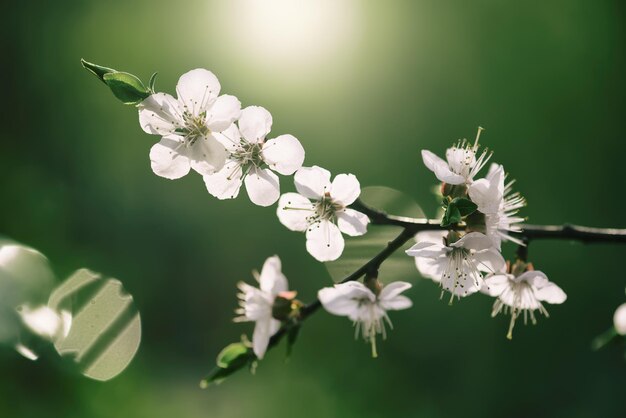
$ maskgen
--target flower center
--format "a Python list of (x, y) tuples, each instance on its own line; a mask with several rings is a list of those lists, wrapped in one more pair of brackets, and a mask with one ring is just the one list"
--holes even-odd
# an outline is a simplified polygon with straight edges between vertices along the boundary
[(195, 115), (187, 111), (185, 111), (182, 116), (183, 116), (184, 126), (176, 129), (175, 132), (185, 138), (185, 142), (188, 146), (192, 146), (198, 139), (206, 137), (211, 132), (206, 125), (206, 112), (203, 112), (198, 115)]
[(316, 217), (322, 220), (326, 220), (333, 221), (335, 217), (335, 213), (343, 208), (343, 206), (333, 201), (327, 193), (323, 198), (315, 203), (314, 209)]
[(263, 142), (254, 143), (250, 143), (245, 141), (241, 141), (240, 147), (236, 151), (231, 154), (231, 158), (236, 161), (237, 161), (240, 166), (245, 169), (251, 165), (255, 167), (261, 167), (264, 163), (262, 155)]

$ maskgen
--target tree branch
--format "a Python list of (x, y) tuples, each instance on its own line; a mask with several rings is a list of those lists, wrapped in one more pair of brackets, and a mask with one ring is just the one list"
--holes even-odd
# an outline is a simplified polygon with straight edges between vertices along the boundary
[[(368, 273), (376, 273), (383, 262), (406, 243), (419, 231), (438, 231), (449, 230), (450, 227), (442, 227), (439, 220), (421, 219), (391, 215), (367, 205), (360, 200), (356, 200), (350, 207), (367, 215), (373, 225), (386, 225), (402, 227), (403, 231), (373, 258), (353, 273), (343, 279), (340, 283), (357, 280)], [(579, 241), (586, 243), (626, 243), (626, 229), (606, 228), (596, 228), (567, 224), (562, 225), (523, 225), (523, 231), (511, 233), (518, 236), (526, 243), (539, 239), (559, 239)], [(317, 311), (322, 306), (318, 298), (315, 301), (302, 307), (298, 321), (300, 323)], [(270, 340), (268, 348), (276, 346), (287, 333), (293, 324), (286, 324)], [(525, 249), (522, 249), (522, 254), (525, 254)]]

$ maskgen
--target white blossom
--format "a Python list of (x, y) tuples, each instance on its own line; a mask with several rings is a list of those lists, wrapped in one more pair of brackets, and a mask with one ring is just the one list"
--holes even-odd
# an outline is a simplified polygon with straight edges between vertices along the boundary
[(530, 317), (531, 323), (536, 324), (535, 310), (537, 310), (545, 316), (549, 316), (547, 311), (542, 302), (553, 304), (560, 304), (566, 301), (567, 296), (560, 287), (549, 281), (546, 275), (541, 271), (529, 270), (517, 275), (511, 273), (510, 269), (504, 268), (486, 277), (481, 291), (486, 294), (497, 298), (493, 305), (492, 316), (495, 316), (501, 312), (511, 315), (507, 338), (511, 339), (514, 325), (517, 318), (523, 314), (525, 325)]
[(626, 335), (626, 302), (625, 304), (620, 305), (615, 312), (613, 317), (614, 327), (618, 334), (622, 335)]
[(451, 293), (450, 303), (456, 295), (458, 298), (470, 295), (480, 290), (483, 282), (483, 271), (492, 272), (498, 271), (505, 265), (505, 261), (500, 253), (493, 247), (490, 239), (482, 233), (474, 232), (468, 233), (453, 243), (448, 243), (443, 232), (421, 232), (416, 235), (416, 244), (406, 251), (408, 255), (416, 257), (416, 265), (421, 274), (425, 277), (430, 278), (439, 283), (443, 289)]
[(321, 289), (318, 293), (318, 297), (323, 306), (329, 313), (340, 316), (347, 316), (355, 324), (355, 339), (360, 333), (364, 339), (372, 344), (372, 355), (376, 358), (376, 335), (381, 334), (386, 339), (385, 321), (393, 329), (391, 322), (386, 311), (407, 309), (412, 306), (411, 300), (400, 294), (410, 288), (412, 284), (405, 282), (394, 282), (387, 285), (377, 294), (360, 282), (348, 282), (330, 287)]
[(226, 160), (228, 154), (224, 146), (216, 139), (215, 134), (226, 130), (240, 115), (241, 104), (236, 97), (229, 95), (218, 96), (221, 88), (219, 81), (213, 73), (204, 69), (194, 69), (182, 75), (179, 79), (176, 88), (178, 99), (166, 93), (155, 93), (139, 104), (139, 118), (141, 126), (146, 133), (163, 136), (161, 140), (151, 148), (150, 155), (152, 171), (159, 176), (170, 179), (177, 179), (186, 175), (192, 168), (201, 175), (210, 174), (222, 168)]
[(286, 175), (291, 175), (302, 166), (305, 156), (305, 152), (299, 141), (293, 135), (281, 135), (275, 138), (266, 140), (272, 125), (272, 116), (265, 108), (254, 106), (244, 108), (238, 121), (238, 127), (234, 124), (216, 137), (225, 146), (229, 153), (228, 157), (224, 166), (220, 171), (203, 177), (209, 193), (220, 199), (228, 199), (236, 197), (243, 182), (245, 184), (248, 195), (252, 202), (261, 206), (269, 206), (276, 202), (280, 196), (279, 178), (273, 171)]
[(502, 241), (511, 241), (523, 246), (522, 241), (512, 236), (509, 232), (521, 232), (521, 224), (525, 219), (517, 216), (518, 210), (526, 205), (525, 199), (518, 192), (512, 193), (513, 180), (505, 184), (506, 177), (502, 165), (492, 164), (486, 177), (475, 181), (468, 187), (468, 193), (472, 201), (477, 204), (478, 210), (485, 215), (485, 233), (492, 241), (496, 248), (500, 250)]
[(367, 215), (347, 207), (359, 197), (361, 191), (359, 182), (353, 174), (338, 174), (331, 183), (331, 175), (329, 171), (317, 166), (300, 168), (295, 174), (294, 179), (298, 193), (286, 193), (281, 196), (278, 204), (277, 215), (281, 223), (293, 231), (306, 232), (306, 248), (313, 257), (322, 262), (336, 260), (342, 253), (345, 245), (342, 233), (352, 236), (359, 236), (365, 234), (367, 230), (367, 225), (370, 221)]
[(34, 333), (44, 338), (52, 341), (58, 337), (66, 337), (69, 333), (72, 321), (72, 317), (70, 312), (65, 310), (58, 312), (46, 306), (40, 306), (32, 309), (29, 305), (18, 306), (18, 313), (23, 323)]
[(440, 181), (452, 185), (471, 184), (474, 177), (484, 166), (491, 156), (487, 150), (483, 150), (479, 155), (478, 136), (473, 146), (465, 140), (460, 141), (446, 151), (446, 160), (442, 159), (430, 151), (424, 150), (421, 151), (423, 161), (427, 168), (433, 172)]
[(252, 341), (254, 354), (260, 359), (263, 358), (268, 346), (270, 338), (280, 329), (281, 322), (273, 317), (273, 307), (275, 299), (279, 294), (288, 292), (288, 285), (287, 280), (281, 270), (281, 262), (279, 256), (272, 256), (267, 259), (264, 264), (260, 274), (256, 278), (259, 283), (259, 288), (256, 288), (243, 282), (238, 283), (238, 287), (241, 292), (238, 296), (240, 300), (240, 308), (235, 312), (241, 316), (235, 318), (236, 322), (254, 321), (255, 325)]

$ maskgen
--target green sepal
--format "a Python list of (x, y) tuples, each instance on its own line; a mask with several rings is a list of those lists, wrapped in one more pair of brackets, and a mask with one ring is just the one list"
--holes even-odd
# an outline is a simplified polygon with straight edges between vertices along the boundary
[(256, 357), (251, 347), (244, 342), (228, 344), (217, 356), (216, 365), (200, 383), (200, 388), (206, 388), (211, 384), (219, 384), (229, 376), (234, 373), (247, 366), (253, 374), (256, 367)]
[(600, 335), (595, 338), (592, 342), (591, 346), (593, 351), (596, 351), (602, 348), (608, 344), (616, 340), (619, 335), (614, 327), (612, 327)]
[(441, 226), (448, 226), (460, 222), (463, 218), (472, 214), (477, 210), (477, 205), (469, 199), (458, 197), (448, 203), (445, 213), (442, 220)]
[(104, 75), (117, 72), (117, 71), (111, 68), (106, 67), (91, 63), (81, 58), (81, 63), (83, 67), (93, 74), (99, 79), (106, 84), (104, 79)]
[(123, 72), (115, 72), (113, 73), (108, 73), (103, 75), (103, 79), (117, 98), (125, 104), (130, 104), (134, 105), (139, 103), (150, 96), (150, 92), (144, 85), (139, 78), (131, 74)]
[(155, 85), (156, 77), (158, 73), (156, 72), (152, 74), (149, 80), (148, 87), (149, 91), (153, 94), (155, 93), (155, 88), (154, 90)]

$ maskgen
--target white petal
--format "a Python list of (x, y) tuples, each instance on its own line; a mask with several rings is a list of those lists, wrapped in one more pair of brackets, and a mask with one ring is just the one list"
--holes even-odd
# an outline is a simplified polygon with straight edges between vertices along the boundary
[(414, 245), (410, 248), (405, 251), (407, 255), (415, 257), (424, 257), (434, 259), (446, 255), (448, 250), (445, 246), (441, 244), (436, 244), (431, 242), (423, 241), (425, 242), (420, 242)]
[(324, 196), (326, 192), (329, 192), (331, 187), (330, 180), (331, 175), (329, 171), (317, 166), (311, 167), (302, 167), (301, 169), (297, 170), (294, 176), (294, 181), (297, 191), (302, 195), (308, 198), (319, 200)]
[(407, 282), (397, 281), (388, 284), (384, 286), (378, 298), (382, 301), (394, 298), (399, 295), (406, 290), (410, 289), (413, 286)]
[(262, 359), (266, 352), (270, 337), (271, 329), (271, 322), (274, 318), (267, 318), (261, 319), (256, 322), (253, 334), (253, 350), (258, 359)]
[(264, 144), (262, 151), (262, 155), (265, 162), (274, 170), (283, 175), (291, 175), (297, 170), (301, 168), (305, 157), (305, 152), (299, 141), (291, 135), (281, 135), (276, 138), (271, 139)]
[(365, 234), (367, 231), (367, 226), (370, 221), (368, 217), (364, 214), (355, 210), (347, 208), (342, 211), (337, 213), (338, 222), (337, 223), (340, 230), (344, 233), (351, 236), (359, 236)]
[(471, 232), (464, 235), (461, 239), (450, 245), (453, 247), (470, 249), (477, 250), (484, 250), (493, 247), (493, 243), (491, 239), (484, 234), (477, 232)]
[(440, 245), (444, 245), (444, 238), (448, 233), (448, 231), (424, 231), (418, 232), (415, 236), (415, 242), (427, 242), (434, 243)]
[(288, 285), (286, 277), (283, 274), (281, 268), (281, 259), (276, 255), (268, 258), (265, 262), (259, 277), (260, 289), (274, 296), (281, 292), (284, 292), (288, 290)]
[(350, 316), (356, 313), (362, 301), (365, 300), (372, 303), (375, 302), (375, 295), (369, 289), (359, 282), (346, 282), (348, 283), (338, 284), (333, 287), (322, 288), (318, 293), (318, 298), (323, 306), (329, 313), (340, 316)]
[(548, 280), (547, 276), (542, 271), (528, 271), (520, 275), (518, 279), (527, 281), (534, 289), (535, 296), (538, 300), (554, 304), (560, 304), (566, 301), (567, 296), (561, 288)]
[(226, 129), (220, 132), (213, 132), (212, 136), (217, 140), (231, 153), (241, 149), (241, 136), (236, 124), (233, 123)]
[(626, 335), (626, 302), (618, 307), (614, 314), (613, 320), (616, 331), (621, 335)]
[(226, 130), (241, 115), (241, 103), (235, 96), (229, 95), (222, 95), (215, 100), (208, 111), (209, 113), (207, 123), (207, 127), (213, 132), (220, 132)]
[(359, 182), (354, 174), (340, 174), (335, 177), (331, 185), (330, 192), (332, 199), (346, 206), (347, 206), (353, 203), (359, 196), (361, 191)]
[(53, 310), (46, 306), (41, 306), (32, 310), (29, 306), (20, 306), (19, 314), (22, 320), (27, 327), (36, 334), (51, 340), (58, 334), (61, 329), (62, 323), (61, 317)]
[(435, 167), (442, 164), (447, 166), (447, 162), (442, 159), (435, 154), (428, 150), (422, 150), (421, 153), (423, 161), (427, 168), (435, 173)]
[(190, 160), (186, 154), (187, 148), (183, 145), (178, 137), (172, 136), (168, 137), (163, 137), (160, 142), (156, 144), (151, 148), (150, 153), (151, 166), (154, 173), (159, 176), (169, 179), (177, 179), (186, 175), (190, 170)]
[(162, 93), (157, 93), (150, 96), (140, 103), (138, 107), (139, 119), (141, 127), (146, 133), (166, 136), (174, 132), (177, 126), (182, 123), (181, 118), (181, 111), (177, 100), (168, 94)]
[(264, 139), (271, 129), (272, 123), (272, 116), (265, 108), (257, 106), (249, 106), (242, 110), (238, 123), (240, 132), (247, 141), (251, 143), (255, 143)]
[(393, 298), (385, 300), (380, 302), (380, 306), (385, 310), (401, 310), (409, 308), (413, 305), (411, 300), (407, 296), (399, 295)]
[(309, 253), (316, 259), (322, 262), (335, 260), (341, 256), (345, 245), (344, 240), (338, 227), (334, 224), (327, 220), (323, 220), (310, 226), (306, 233), (306, 247)]
[(195, 143), (191, 146), (189, 155), (191, 162), (191, 167), (198, 173), (202, 175), (209, 175), (221, 169), (224, 165), (228, 156), (228, 152), (225, 148), (216, 138), (211, 135), (197, 139)]
[(278, 200), (280, 195), (279, 180), (277, 176), (270, 169), (261, 169), (253, 168), (246, 176), (244, 180), (248, 196), (253, 203), (260, 206), (270, 206)]
[(483, 285), (480, 290), (483, 293), (493, 297), (497, 297), (501, 295), (506, 289), (510, 287), (509, 275), (505, 274), (493, 274), (495, 275), (490, 275), (485, 278)]
[(474, 253), (473, 257), (475, 260), (478, 269), (484, 272), (492, 273), (496, 273), (501, 271), (506, 264), (506, 262), (500, 253), (496, 249), (492, 248), (490, 249), (484, 250)]
[(504, 187), (504, 173), (501, 165), (500, 168), (490, 173), (488, 178), (477, 180), (470, 185), (468, 191), (470, 197), (473, 202), (477, 204), (479, 211), (485, 214), (497, 214), (503, 201)]
[(211, 72), (207, 70), (198, 68), (190, 71), (182, 75), (179, 79), (176, 88), (179, 101), (183, 103), (185, 110), (196, 115), (200, 114), (209, 105), (216, 99), (219, 94), (221, 87), (217, 77)]
[(20, 343), (19, 343), (15, 345), (15, 347), (16, 351), (23, 356), (28, 359), (32, 361), (36, 361), (39, 357), (34, 351)]
[(292, 231), (305, 232), (309, 225), (309, 217), (314, 214), (314, 206), (308, 199), (301, 195), (296, 193), (286, 193), (280, 197), (277, 210), (277, 215), (281, 223)]
[(438, 283), (440, 282), (443, 274), (448, 263), (447, 258), (444, 254), (438, 258), (433, 259), (425, 257), (415, 257), (415, 263), (419, 273), (422, 277), (430, 279)]
[(234, 161), (228, 161), (221, 170), (213, 174), (202, 176), (209, 193), (215, 197), (222, 200), (236, 198), (242, 184), (242, 170), (238, 163)]

